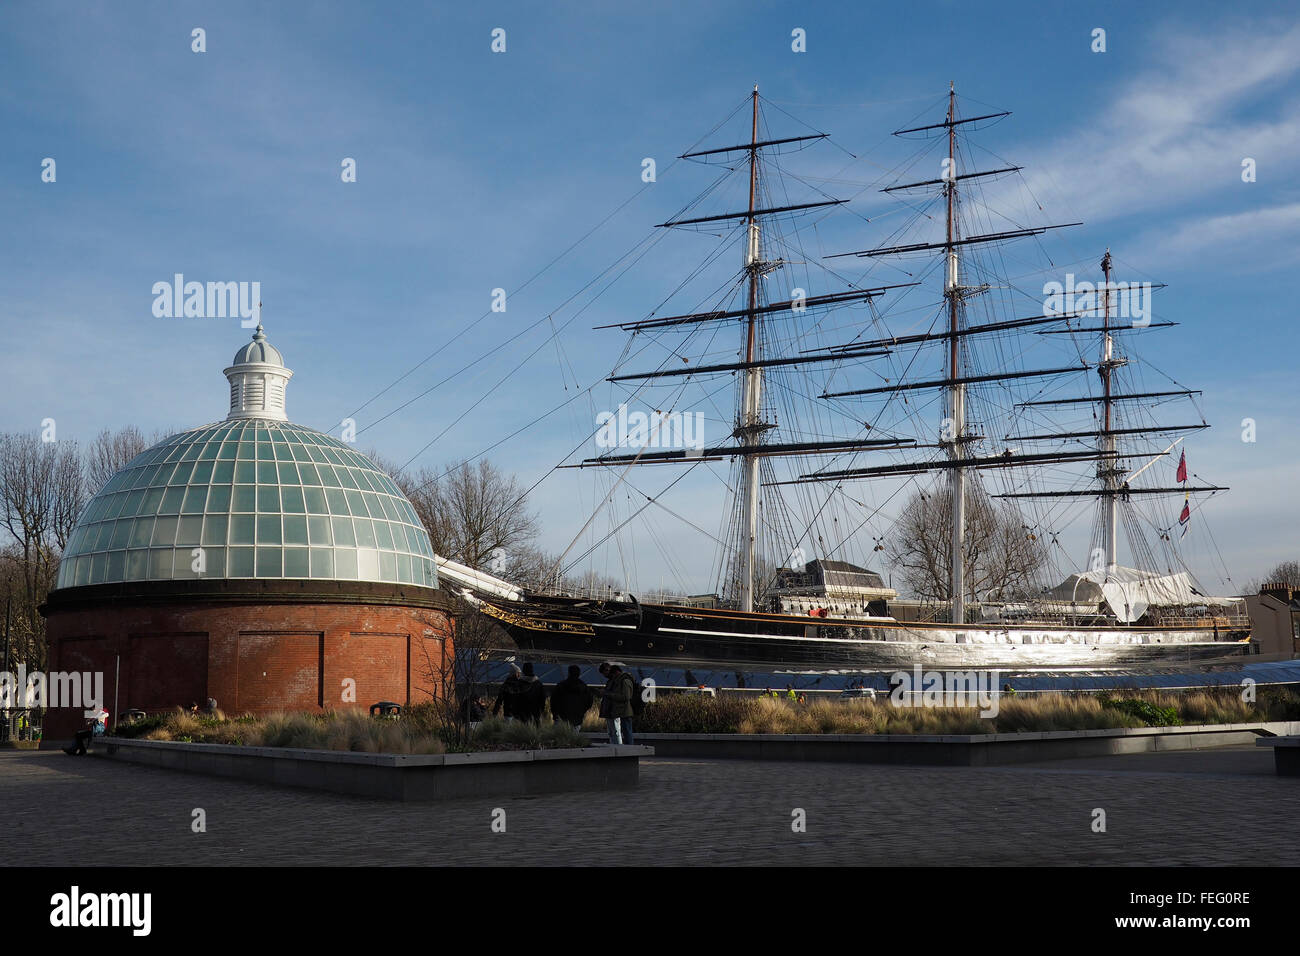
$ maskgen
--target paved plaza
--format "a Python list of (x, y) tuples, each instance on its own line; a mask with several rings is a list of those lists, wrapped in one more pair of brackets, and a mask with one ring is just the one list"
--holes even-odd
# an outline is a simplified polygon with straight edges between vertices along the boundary
[[(1297, 865), (1300, 781), (1274, 776), (1271, 751), (1251, 746), (1209, 750), (1061, 760), (993, 769), (652, 758), (641, 761), (641, 782), (637, 790), (403, 804), (185, 774), (91, 757), (71, 758), (59, 752), (0, 752), (0, 806), (4, 806), (8, 841), (24, 865), (285, 865), (610, 864), (1125, 865)], [(491, 832), (492, 814), (497, 806), (506, 810), (506, 834)], [(207, 833), (191, 832), (193, 809), (205, 809)], [(806, 811), (807, 833), (791, 832), (794, 808)], [(1093, 809), (1106, 811), (1107, 833), (1092, 832)]]

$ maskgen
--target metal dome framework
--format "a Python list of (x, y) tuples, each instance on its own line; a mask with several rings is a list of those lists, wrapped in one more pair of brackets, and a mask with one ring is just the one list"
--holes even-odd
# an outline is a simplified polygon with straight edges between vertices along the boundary
[(268, 419), (239, 419), (207, 425), (174, 435), (136, 457), (91, 499), (69, 541), (59, 571), (58, 588), (132, 581), (216, 578), (286, 578), (374, 581), (437, 587), (431, 542), (412, 506), (389, 476), (341, 441), (314, 429)]

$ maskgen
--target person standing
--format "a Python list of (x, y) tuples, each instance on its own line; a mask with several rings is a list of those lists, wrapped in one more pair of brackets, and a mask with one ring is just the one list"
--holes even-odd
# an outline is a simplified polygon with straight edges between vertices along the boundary
[(567, 678), (555, 685), (551, 692), (550, 700), (553, 719), (556, 723), (563, 721), (580, 730), (584, 718), (591, 705), (593, 698), (591, 690), (580, 678), (581, 668), (577, 665), (569, 665)]
[(622, 744), (620, 722), (621, 710), (619, 706), (618, 695), (625, 692), (620, 676), (609, 662), (603, 662), (599, 667), (599, 673), (607, 680), (601, 696), (599, 714), (602, 718), (606, 719), (610, 743), (614, 745)]
[(635, 686), (631, 675), (626, 673), (619, 664), (611, 663), (608, 666), (608, 678), (602, 701), (608, 701), (607, 718), (609, 722), (611, 742), (617, 744), (632, 743), (627, 737), (631, 730), (630, 719), (633, 715), (632, 700), (635, 694)]
[(502, 714), (506, 720), (521, 719), (523, 715), (519, 712), (523, 701), (523, 690), (525, 689), (520, 668), (512, 662), (510, 666), (510, 672), (501, 685), (492, 709), (492, 715)]
[(534, 665), (530, 662), (524, 662), (521, 678), (522, 684), (521, 690), (522, 698), (517, 716), (521, 719), (533, 723), (539, 723), (546, 702), (546, 693), (544, 685), (534, 674)]

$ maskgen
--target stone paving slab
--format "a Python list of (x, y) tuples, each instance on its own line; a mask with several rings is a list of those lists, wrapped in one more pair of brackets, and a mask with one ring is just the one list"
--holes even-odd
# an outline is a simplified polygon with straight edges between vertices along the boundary
[[(927, 865), (1297, 865), (1300, 861), (1300, 792), (1295, 781), (1273, 775), (1271, 753), (1253, 746), (1089, 758), (1010, 767), (971, 768), (650, 758), (641, 761), (641, 785), (632, 791), (453, 801), (432, 805), (396, 804), (181, 773), (53, 752), (0, 752), (0, 806), (5, 807), (7, 845), (22, 849), (5, 860), (24, 865), (448, 865), (455, 864), (802, 865), (806, 864)], [(491, 832), (492, 813), (497, 806), (506, 810), (507, 834)], [(1092, 810), (1106, 809), (1108, 833), (1092, 833)], [(191, 811), (206, 810), (207, 833), (191, 833)], [(795, 807), (807, 812), (807, 833), (790, 830)]]

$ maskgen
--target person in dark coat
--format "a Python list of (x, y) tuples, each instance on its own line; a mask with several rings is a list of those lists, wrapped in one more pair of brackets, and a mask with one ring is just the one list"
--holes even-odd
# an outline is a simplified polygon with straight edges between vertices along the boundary
[(547, 696), (544, 684), (534, 675), (534, 668), (532, 662), (526, 662), (523, 666), (521, 678), (523, 685), (522, 692), (523, 698), (516, 716), (520, 719), (535, 723), (539, 722), (544, 709)]
[(565, 721), (580, 730), (585, 715), (591, 706), (594, 698), (590, 688), (580, 678), (581, 668), (577, 665), (569, 665), (567, 678), (554, 686), (550, 696), (552, 716), (555, 722)]
[(502, 714), (507, 721), (514, 719), (524, 719), (524, 715), (520, 712), (524, 703), (524, 692), (527, 686), (523, 683), (520, 667), (510, 663), (510, 672), (499, 688), (498, 694), (492, 708), (492, 715)]

